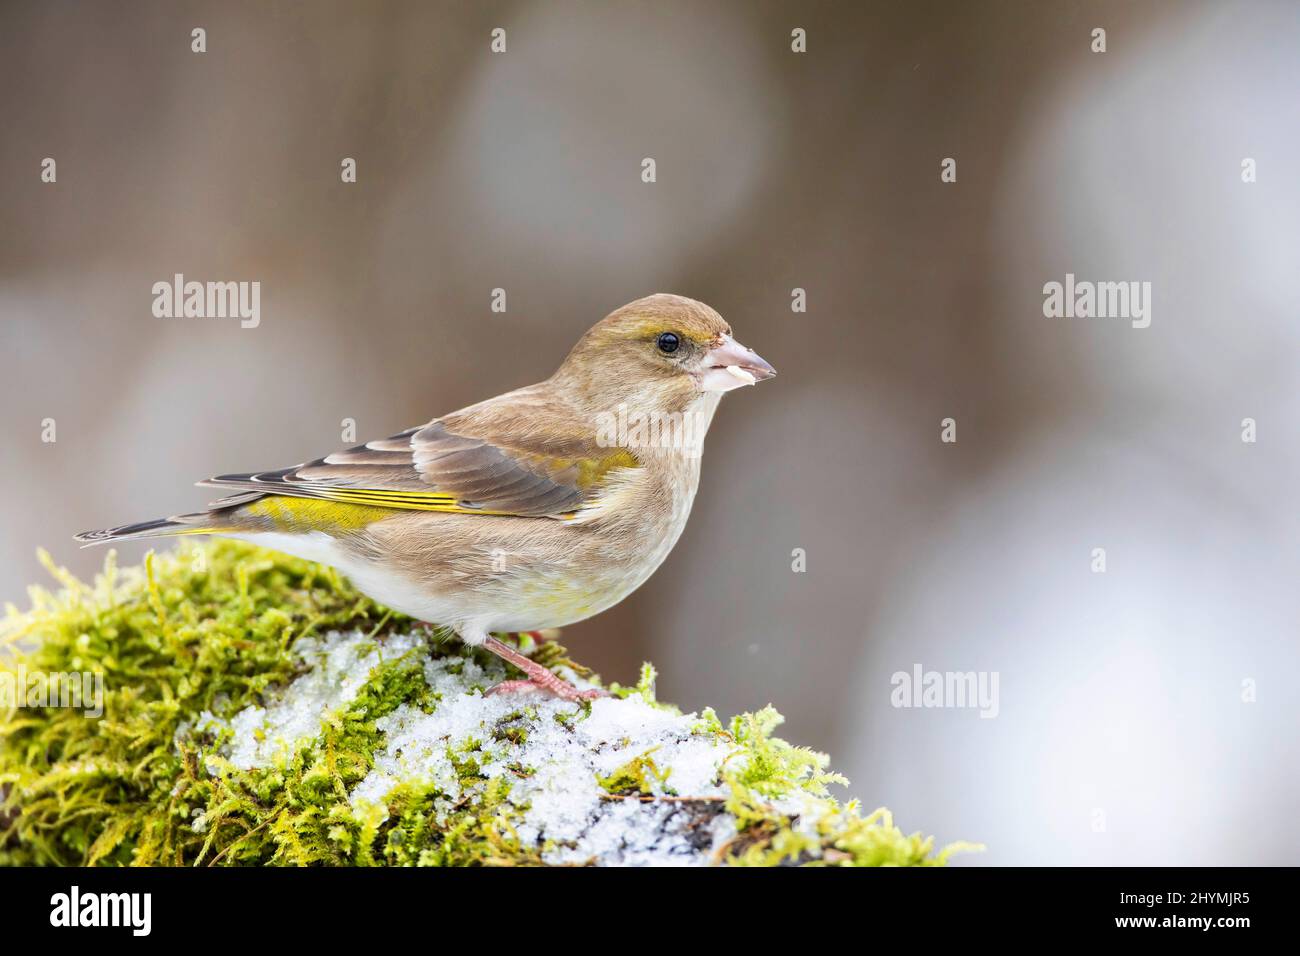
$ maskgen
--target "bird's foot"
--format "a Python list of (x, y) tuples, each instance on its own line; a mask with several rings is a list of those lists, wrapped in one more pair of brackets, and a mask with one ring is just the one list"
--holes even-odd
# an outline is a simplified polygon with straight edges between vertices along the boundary
[(608, 696), (607, 692), (598, 689), (580, 690), (540, 664), (521, 654), (496, 638), (488, 637), (484, 644), (488, 649), (524, 672), (528, 680), (510, 680), (499, 683), (487, 691), (487, 695), (526, 691), (541, 691), (569, 701), (579, 701)]

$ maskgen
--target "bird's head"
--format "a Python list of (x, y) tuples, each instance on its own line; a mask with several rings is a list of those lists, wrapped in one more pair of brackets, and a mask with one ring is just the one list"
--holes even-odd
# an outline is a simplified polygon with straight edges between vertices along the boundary
[(648, 411), (677, 412), (693, 406), (703, 395), (718, 394), (773, 377), (776, 370), (756, 353), (734, 340), (730, 326), (714, 309), (698, 301), (672, 294), (657, 294), (631, 302), (602, 319), (580, 339), (556, 374), (555, 379), (577, 390), (588, 407), (607, 408), (623, 403), (633, 408)]

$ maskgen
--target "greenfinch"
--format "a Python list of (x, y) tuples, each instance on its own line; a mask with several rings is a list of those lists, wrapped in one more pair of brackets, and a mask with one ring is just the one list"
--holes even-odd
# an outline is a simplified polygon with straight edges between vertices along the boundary
[(537, 631), (578, 622), (613, 606), (639, 587), (665, 559), (683, 531), (697, 490), (703, 439), (723, 393), (774, 376), (773, 366), (734, 340), (730, 327), (714, 309), (690, 298), (659, 293), (620, 307), (585, 333), (551, 377), (378, 440), (280, 470), (221, 475), (198, 483), (232, 491), (205, 511), (79, 534), (85, 544), (174, 535), (211, 534), (237, 538), (335, 567), (375, 600), (413, 618), (451, 628), (468, 645), (484, 645), (522, 670), (528, 680), (507, 682), (494, 690), (538, 689), (570, 700), (590, 696), (493, 636), (497, 633)]

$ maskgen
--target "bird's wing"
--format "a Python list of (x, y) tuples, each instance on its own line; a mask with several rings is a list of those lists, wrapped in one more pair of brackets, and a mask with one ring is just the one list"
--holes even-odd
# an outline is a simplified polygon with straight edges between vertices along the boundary
[(264, 472), (221, 475), (199, 484), (236, 490), (240, 493), (214, 504), (215, 508), (242, 503), (258, 493), (331, 500), (359, 505), (442, 512), (565, 518), (594, 502), (611, 471), (638, 466), (637, 460), (624, 449), (600, 446), (590, 428), (584, 428), (570, 416), (549, 415), (534, 403), (520, 405), (485, 403), (381, 440), (372, 441), (290, 468)]

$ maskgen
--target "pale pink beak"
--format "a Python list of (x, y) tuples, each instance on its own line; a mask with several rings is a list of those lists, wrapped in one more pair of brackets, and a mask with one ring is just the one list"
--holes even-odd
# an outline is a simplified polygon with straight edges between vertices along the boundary
[(708, 351), (705, 356), (700, 386), (704, 391), (725, 392), (746, 385), (752, 385), (776, 375), (776, 370), (755, 352), (739, 343), (728, 335), (723, 337), (721, 343)]

